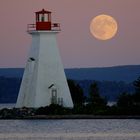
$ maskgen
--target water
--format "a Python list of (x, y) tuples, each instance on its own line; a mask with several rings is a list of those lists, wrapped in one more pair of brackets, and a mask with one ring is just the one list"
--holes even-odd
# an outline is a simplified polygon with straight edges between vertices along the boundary
[(6, 104), (2, 103), (4, 104), (0, 104), (0, 109), (6, 108), (10, 108), (8, 109), (15, 107), (15, 104), (11, 103), (11, 104), (4, 103)]
[(140, 120), (130, 120), (128, 119), (124, 120), (120, 120), (114, 119), (116, 120), (106, 119), (94, 119), (90, 120), (85, 119), (81, 120), (0, 120), (0, 140), (140, 140)]
[[(132, 120), (127, 119), (123, 120), (119, 119), (120, 120), (114, 119), (116, 120), (106, 119), (94, 119), (88, 120), (84, 119), (82, 120), (0, 120), (0, 140), (140, 140), (140, 120)], [(0, 104), (0, 109), (6, 107), (11, 108), (15, 106), (15, 104)]]

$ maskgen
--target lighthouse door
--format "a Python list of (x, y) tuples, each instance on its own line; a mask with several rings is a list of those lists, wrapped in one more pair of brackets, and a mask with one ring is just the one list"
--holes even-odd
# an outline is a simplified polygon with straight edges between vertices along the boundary
[(53, 85), (50, 89), (51, 99), (51, 104), (57, 104), (57, 88), (54, 86)]

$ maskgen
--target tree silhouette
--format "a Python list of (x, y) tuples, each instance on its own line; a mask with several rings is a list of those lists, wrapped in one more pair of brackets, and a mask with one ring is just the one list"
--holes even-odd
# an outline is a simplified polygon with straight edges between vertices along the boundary
[(138, 79), (133, 82), (133, 83), (135, 87), (136, 92), (140, 93), (140, 76)]
[(135, 91), (136, 89), (134, 96), (133, 94), (134, 106), (135, 106), (140, 108), (140, 76), (138, 79), (134, 81)]
[(74, 81), (72, 80), (68, 80), (68, 84), (70, 89), (70, 91), (74, 105), (82, 105), (84, 102), (84, 96), (82, 88), (78, 85), (80, 84), (78, 84)]
[(98, 87), (96, 83), (94, 83), (90, 85), (89, 94), (89, 103), (95, 107), (101, 107), (106, 106), (107, 103), (105, 99), (102, 97), (100, 95)]
[(126, 108), (131, 107), (133, 106), (133, 102), (132, 95), (129, 94), (125, 92), (123, 93), (118, 97), (117, 106), (120, 107)]

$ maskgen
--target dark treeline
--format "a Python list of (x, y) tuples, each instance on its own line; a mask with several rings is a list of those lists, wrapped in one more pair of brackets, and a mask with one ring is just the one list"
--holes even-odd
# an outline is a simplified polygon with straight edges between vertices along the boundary
[(138, 79), (134, 81), (135, 90), (134, 94), (130, 94), (125, 92), (120, 95), (117, 101), (117, 105), (118, 111), (122, 113), (122, 114), (126, 114), (130, 115), (129, 114), (137, 115), (139, 114), (140, 116), (140, 76)]
[(62, 115), (75, 114), (94, 115), (132, 115), (132, 116), (136, 115), (140, 115), (140, 78), (138, 78), (133, 84), (135, 88), (135, 89), (134, 93), (124, 92), (122, 93), (118, 96), (116, 104), (112, 106), (108, 106), (107, 103), (107, 98), (103, 97), (100, 95), (100, 91), (97, 83), (95, 82), (92, 83), (89, 87), (88, 91), (88, 95), (85, 96), (84, 92), (83, 94), (83, 90), (77, 82), (72, 80), (68, 80), (68, 84), (70, 88), (70, 90), (74, 105), (74, 108), (72, 109), (65, 108), (61, 106), (57, 105), (51, 105), (46, 107), (42, 107), (36, 110), (36, 115)]
[(86, 80), (83, 80), (79, 81), (75, 81), (83, 90), (85, 96), (88, 96), (89, 92), (90, 85), (93, 83), (96, 83), (99, 89), (100, 94), (101, 96), (106, 98), (107, 100), (111, 102), (114, 101), (116, 102), (118, 97), (120, 93), (126, 92), (130, 92), (128, 93), (133, 94), (135, 90), (135, 88), (133, 84), (133, 82), (129, 83), (127, 83), (123, 81), (115, 82), (117, 81), (100, 81)]
[[(108, 106), (107, 103), (107, 98), (103, 97), (100, 95), (100, 91), (96, 82), (94, 82), (90, 85), (89, 89), (88, 96), (85, 97), (82, 91), (82, 88), (75, 82), (71, 80), (68, 81), (70, 89), (73, 89), (71, 92), (74, 103), (74, 108), (76, 113), (83, 114), (103, 115), (140, 115), (140, 77), (136, 80), (135, 80), (133, 84), (135, 88), (134, 93), (124, 92), (120, 93), (117, 99), (117, 100), (116, 104), (112, 106)], [(79, 96), (80, 98), (78, 98)], [(80, 99), (80, 101), (78, 100)]]
[[(135, 89), (133, 85), (133, 83), (126, 83), (122, 81), (118, 82), (112, 81), (102, 81), (84, 80), (79, 81), (67, 80), (73, 82), (73, 86), (72, 83), (70, 89), (73, 93), (74, 87), (73, 89), (74, 84), (76, 84), (81, 88), (84, 95), (86, 97), (88, 96), (89, 92), (90, 85), (93, 83), (96, 83), (98, 87), (100, 95), (103, 97), (105, 97), (107, 101), (116, 101), (120, 93), (126, 92), (132, 94), (130, 93), (134, 93)], [(17, 77), (0, 77), (0, 103), (14, 103), (16, 102), (19, 90), (21, 81), (21, 78)]]
[[(116, 104), (112, 106), (108, 106), (107, 104), (107, 100), (106, 98), (101, 96), (99, 88), (96, 82), (94, 82), (90, 85), (88, 95), (89, 96), (85, 96), (82, 89), (77, 82), (76, 82), (72, 80), (68, 80), (68, 84), (70, 88), (70, 90), (74, 105), (74, 108), (66, 108), (62, 106), (56, 104), (52, 104), (49, 106), (37, 108), (28, 108), (24, 107), (19, 109), (18, 108), (8, 109), (4, 109), (0, 110), (0, 118), (27, 118), (31, 116), (46, 115), (73, 115), (77, 114), (82, 115), (98, 115), (105, 116), (103, 115), (116, 116), (122, 116), (126, 115), (135, 116), (139, 116), (140, 114), (140, 77), (136, 80), (135, 80), (133, 84), (134, 84), (135, 90), (133, 94), (131, 93), (132, 94), (125, 92), (121, 93), (117, 100)], [(17, 79), (17, 83), (20, 82)]]

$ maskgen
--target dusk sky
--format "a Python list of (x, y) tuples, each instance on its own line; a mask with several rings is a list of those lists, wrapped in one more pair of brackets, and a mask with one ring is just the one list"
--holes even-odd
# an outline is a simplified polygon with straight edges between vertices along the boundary
[[(140, 0), (0, 0), (0, 67), (2, 68), (9, 67), (7, 68), (16, 67), (24, 67), (26, 62), (30, 47), (31, 43), (31, 36), (26, 32), (27, 28), (27, 24), (34, 23), (35, 21), (35, 16), (34, 12), (41, 10), (43, 8), (47, 10), (52, 11), (52, 22), (60, 22), (62, 31), (57, 35), (58, 45), (63, 63), (65, 68), (98, 67), (104, 67), (120, 65), (129, 65), (140, 64), (140, 4)], [(89, 28), (91, 20), (96, 16), (101, 14), (106, 14), (111, 16), (115, 18), (118, 24), (118, 31), (115, 37), (109, 40), (104, 41), (98, 40), (91, 35)]]

